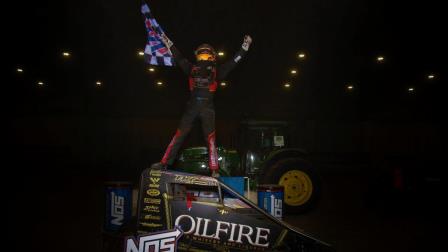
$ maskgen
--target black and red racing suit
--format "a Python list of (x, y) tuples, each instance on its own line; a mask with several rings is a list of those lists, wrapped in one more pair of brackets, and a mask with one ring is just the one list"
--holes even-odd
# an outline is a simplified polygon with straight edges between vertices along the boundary
[(224, 80), (229, 72), (234, 68), (247, 51), (240, 49), (231, 60), (221, 65), (217, 66), (214, 61), (199, 61), (195, 64), (191, 64), (188, 60), (184, 58), (176, 48), (172, 45), (171, 50), (176, 61), (184, 73), (189, 74), (189, 87), (191, 95), (184, 113), (182, 117), (178, 128), (175, 134), (167, 148), (165, 153), (161, 161), (162, 165), (172, 165), (185, 138), (191, 129), (195, 120), (200, 117), (203, 133), (207, 143), (209, 156), (209, 167), (211, 171), (217, 171), (219, 168), (216, 148), (215, 119), (215, 113), (213, 101), (214, 94), (217, 90), (218, 82)]

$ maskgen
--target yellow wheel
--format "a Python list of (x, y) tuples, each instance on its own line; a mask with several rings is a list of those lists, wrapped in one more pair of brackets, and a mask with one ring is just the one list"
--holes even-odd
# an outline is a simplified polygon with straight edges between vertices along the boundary
[(304, 213), (312, 209), (316, 206), (321, 194), (321, 180), (316, 170), (312, 167), (310, 163), (305, 160), (298, 158), (286, 158), (277, 161), (272, 165), (266, 168), (266, 170), (259, 183), (264, 184), (278, 184), (284, 186), (284, 212), (290, 214), (297, 214)]
[(313, 192), (313, 184), (310, 177), (305, 172), (298, 170), (290, 170), (283, 174), (280, 178), (278, 184), (284, 186), (284, 199), (285, 203), (291, 206), (299, 206), (304, 204), (309, 201)]

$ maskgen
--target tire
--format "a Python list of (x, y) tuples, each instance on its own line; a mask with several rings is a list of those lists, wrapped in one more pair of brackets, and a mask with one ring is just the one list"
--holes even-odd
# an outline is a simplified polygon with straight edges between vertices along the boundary
[(304, 213), (313, 209), (317, 204), (321, 191), (321, 180), (316, 171), (311, 167), (310, 163), (302, 159), (296, 158), (286, 158), (278, 161), (266, 169), (263, 176), (260, 181), (260, 184), (278, 184), (284, 186), (284, 213), (295, 214)]

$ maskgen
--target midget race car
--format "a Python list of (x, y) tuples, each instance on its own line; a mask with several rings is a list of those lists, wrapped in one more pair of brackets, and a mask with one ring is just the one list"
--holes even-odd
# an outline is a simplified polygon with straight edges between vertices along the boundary
[[(187, 173), (154, 169), (146, 169), (141, 176), (139, 196), (138, 200), (137, 229), (138, 238), (127, 238), (125, 251), (129, 252), (138, 251), (147, 251), (144, 249), (154, 246), (150, 251), (173, 251), (177, 249), (183, 251), (333, 251), (331, 246), (301, 231), (274, 217), (232, 189), (215, 178)], [(159, 239), (165, 237), (164, 242)], [(151, 236), (146, 234), (156, 234)]]

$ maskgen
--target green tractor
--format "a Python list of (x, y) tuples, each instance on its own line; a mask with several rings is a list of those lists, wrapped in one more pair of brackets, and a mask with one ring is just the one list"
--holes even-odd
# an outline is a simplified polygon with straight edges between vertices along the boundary
[[(313, 208), (316, 204), (320, 194), (321, 182), (317, 172), (306, 158), (307, 154), (303, 149), (288, 147), (287, 135), (288, 123), (281, 121), (242, 121), (240, 127), (240, 132), (237, 143), (237, 150), (232, 150), (221, 147), (217, 148), (219, 159), (221, 176), (242, 176), (249, 177), (251, 182), (251, 188), (255, 189), (257, 184), (276, 184), (284, 186), (284, 209), (286, 213), (303, 213)], [(206, 147), (194, 147), (183, 150), (177, 163), (178, 170), (199, 174), (209, 174), (208, 165), (208, 155)]]

